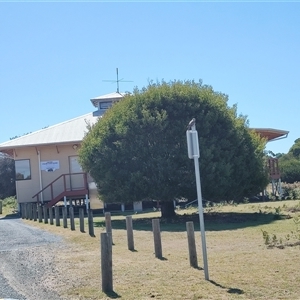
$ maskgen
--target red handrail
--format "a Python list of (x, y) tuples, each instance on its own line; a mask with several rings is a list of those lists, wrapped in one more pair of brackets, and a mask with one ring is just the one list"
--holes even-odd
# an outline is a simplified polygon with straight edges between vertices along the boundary
[(66, 176), (78, 175), (82, 174), (84, 179), (84, 188), (88, 190), (87, 175), (87, 173), (83, 172), (79, 172), (77, 173), (70, 173), (62, 174), (50, 183), (37, 193), (33, 196), (31, 197), (33, 198), (37, 197), (37, 202), (40, 202), (39, 197), (40, 199), (39, 195), (48, 188), (50, 187), (51, 189), (51, 200), (55, 199), (54, 198), (53, 193), (53, 184), (59, 180), (63, 177), (64, 183), (64, 187), (62, 192), (63, 192), (67, 191), (66, 180)]

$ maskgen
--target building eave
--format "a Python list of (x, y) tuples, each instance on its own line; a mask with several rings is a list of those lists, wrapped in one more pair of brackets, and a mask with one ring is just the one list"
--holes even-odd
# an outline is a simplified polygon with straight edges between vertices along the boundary
[(259, 134), (259, 135), (267, 140), (267, 142), (274, 141), (281, 139), (287, 138), (289, 131), (276, 129), (270, 128), (249, 128), (252, 130)]

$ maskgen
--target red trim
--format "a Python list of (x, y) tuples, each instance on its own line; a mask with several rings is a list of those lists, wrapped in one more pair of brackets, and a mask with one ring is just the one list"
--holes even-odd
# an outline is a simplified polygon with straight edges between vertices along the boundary
[[(41, 190), (32, 197), (32, 198), (36, 198), (37, 203), (41, 202), (40, 201), (40, 197), (41, 193), (49, 189), (50, 189), (51, 197), (50, 201), (46, 199), (47, 205), (47, 207), (50, 207), (54, 205), (59, 201), (66, 196), (68, 197), (73, 196), (84, 196), (89, 193), (88, 186), (87, 178), (87, 174), (83, 172), (79, 173), (71, 173), (63, 174), (61, 175)], [(66, 177), (74, 176), (78, 175), (76, 176), (83, 176), (84, 186), (82, 187), (72, 188), (71, 186), (68, 190), (66, 183), (67, 182)], [(59, 195), (55, 196), (54, 195), (53, 189), (53, 185), (60, 180), (63, 180), (63, 187)]]

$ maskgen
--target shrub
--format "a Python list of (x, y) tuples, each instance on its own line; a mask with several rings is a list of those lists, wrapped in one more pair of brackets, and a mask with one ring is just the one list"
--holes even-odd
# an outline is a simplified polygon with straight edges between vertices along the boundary
[(284, 192), (283, 194), (283, 198), (291, 200), (300, 199), (300, 182), (295, 182), (293, 183), (283, 183), (282, 186)]

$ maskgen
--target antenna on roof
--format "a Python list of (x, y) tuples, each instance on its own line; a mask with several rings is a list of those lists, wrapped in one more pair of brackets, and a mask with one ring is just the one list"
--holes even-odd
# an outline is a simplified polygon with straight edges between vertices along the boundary
[(119, 82), (134, 82), (132, 81), (127, 81), (122, 79), (124, 78), (120, 79), (119, 80), (118, 73), (118, 68), (116, 68), (117, 80), (103, 80), (103, 82), (108, 82), (117, 83), (117, 93), (119, 93)]

